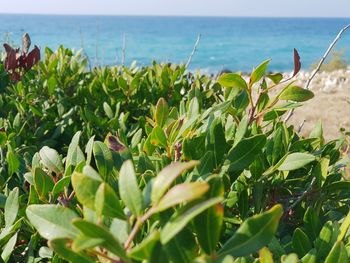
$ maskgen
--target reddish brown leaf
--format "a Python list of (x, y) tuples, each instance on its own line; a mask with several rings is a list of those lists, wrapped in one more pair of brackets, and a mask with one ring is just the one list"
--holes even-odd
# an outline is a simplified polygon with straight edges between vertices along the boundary
[(7, 54), (5, 60), (5, 66), (6, 70), (13, 70), (17, 67), (16, 52), (15, 50), (8, 45), (6, 44), (4, 44), (5, 49)]
[(300, 72), (301, 66), (300, 57), (298, 52), (294, 47), (294, 70), (293, 77), (298, 74), (299, 70)]
[(36, 46), (34, 46), (34, 49), (26, 56), (24, 68), (27, 70), (28, 70), (32, 67), (38, 62), (39, 62), (40, 58), (40, 49)]

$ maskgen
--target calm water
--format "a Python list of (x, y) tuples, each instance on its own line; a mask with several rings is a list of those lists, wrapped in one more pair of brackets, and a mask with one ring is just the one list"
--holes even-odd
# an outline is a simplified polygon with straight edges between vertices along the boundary
[[(98, 16), (51, 16), (29, 15), (0, 15), (0, 38), (10, 31), (12, 40), (19, 42), (23, 32), (29, 32), (34, 43), (41, 47), (47, 46), (56, 49), (60, 43), (67, 47), (79, 49), (83, 46), (93, 63), (97, 53), (99, 63), (113, 65), (121, 61), (121, 51), (124, 32), (126, 36), (126, 64), (136, 59), (139, 65), (149, 65), (153, 59), (158, 61), (185, 62), (192, 50), (198, 34), (203, 35), (191, 65), (191, 69), (200, 68), (213, 73), (224, 68), (247, 71), (267, 58), (272, 58), (270, 69), (275, 70), (289, 70), (293, 67), (292, 48), (297, 48), (301, 56), (304, 70), (320, 58), (339, 30), (350, 22), (350, 19), (268, 18), (169, 17)], [(350, 32), (348, 32), (337, 46), (346, 50), (346, 58), (350, 61)]]

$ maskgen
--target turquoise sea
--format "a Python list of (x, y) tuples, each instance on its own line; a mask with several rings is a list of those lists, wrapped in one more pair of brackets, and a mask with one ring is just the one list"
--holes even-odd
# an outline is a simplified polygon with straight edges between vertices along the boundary
[[(125, 61), (128, 65), (135, 59), (139, 65), (149, 65), (153, 59), (160, 62), (169, 61), (178, 63), (187, 61), (198, 35), (201, 34), (201, 39), (190, 67), (193, 70), (199, 68), (209, 72), (214, 72), (224, 69), (248, 71), (253, 67), (268, 58), (272, 59), (270, 69), (284, 71), (291, 70), (293, 66), (292, 51), (294, 47), (299, 51), (304, 69), (308, 69), (312, 63), (319, 59), (340, 29), (350, 22), (349, 18), (340, 19), (310, 18), (248, 18), (214, 17), (176, 17), (108, 16), (64, 16), (42, 15), (0, 15), (0, 40), (9, 35), (12, 41), (20, 43), (20, 36), (25, 32), (29, 32), (33, 43), (41, 47), (48, 46), (55, 50), (61, 43), (67, 47), (78, 49), (83, 47), (93, 64), (96, 60), (102, 65), (114, 65), (121, 62), (123, 39), (123, 33), (126, 37)], [(340, 49), (345, 49), (345, 56), (350, 62), (350, 32), (348, 32), (336, 47)]]

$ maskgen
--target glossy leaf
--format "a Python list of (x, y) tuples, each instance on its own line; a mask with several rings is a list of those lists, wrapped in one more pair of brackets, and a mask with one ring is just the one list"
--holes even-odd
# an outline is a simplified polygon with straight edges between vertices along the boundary
[(349, 257), (346, 249), (342, 241), (337, 241), (330, 252), (326, 259), (325, 258), (325, 263), (340, 263), (347, 262), (349, 261)]
[(11, 191), (6, 199), (5, 207), (4, 207), (5, 227), (8, 227), (12, 225), (15, 221), (16, 220), (19, 208), (19, 199), (18, 201), (19, 193), (19, 189), (16, 187)]
[[(198, 241), (203, 250), (208, 254), (212, 254), (215, 250), (221, 234), (224, 214), (224, 207), (220, 204), (216, 204), (200, 214), (193, 220), (194, 224), (195, 232), (197, 236)], [(205, 197), (208, 198), (223, 197), (224, 193), (224, 186), (221, 178), (214, 177), (209, 180), (208, 183), (210, 186), (210, 190), (207, 192)]]
[(91, 263), (95, 262), (94, 260), (89, 258), (88, 256), (81, 253), (76, 253), (71, 250), (68, 246), (68, 240), (63, 238), (57, 238), (59, 239), (54, 239), (49, 241), (49, 246), (59, 255), (64, 259), (68, 261), (73, 263), (77, 263), (82, 262)]
[(291, 85), (289, 86), (288, 86), (283, 90), (279, 96), (279, 99), (284, 100), (289, 100), (293, 101), (300, 102), (306, 101), (313, 98), (314, 96), (313, 92), (309, 90), (301, 88), (302, 87), (296, 86)]
[(292, 240), (292, 244), (295, 252), (297, 253), (299, 257), (302, 257), (308, 253), (308, 251), (312, 249), (312, 246), (310, 240), (306, 234), (307, 233), (303, 232), (300, 228), (297, 228), (294, 232)]
[(283, 213), (283, 209), (280, 205), (276, 205), (266, 212), (252, 217), (243, 222), (242, 224), (232, 237), (227, 241), (219, 251), (219, 256), (227, 255), (231, 255), (236, 257), (243, 256), (247, 255), (253, 252), (258, 250), (269, 243), (274, 236), (278, 226), (281, 217)]
[(59, 238), (74, 238), (78, 233), (75, 227), (71, 223), (72, 220), (78, 217), (76, 213), (68, 208), (63, 207), (56, 205), (30, 205), (26, 210), (26, 214), (28, 218), (31, 223), (38, 231), (41, 236), (49, 240)]
[(170, 189), (159, 202), (156, 206), (156, 211), (159, 212), (167, 209), (173, 206), (180, 204), (184, 202), (189, 202), (195, 199), (197, 199), (201, 197), (208, 191), (209, 187), (209, 185), (205, 182), (196, 182), (192, 183), (185, 183), (177, 185)]
[(299, 169), (307, 165), (312, 162), (316, 159), (315, 156), (312, 155), (307, 153), (290, 153), (279, 167), (278, 170), (283, 171), (289, 171)]
[(256, 155), (260, 153), (266, 142), (266, 137), (263, 133), (246, 139), (241, 140), (240, 142), (229, 151), (227, 158), (231, 162), (229, 166), (229, 171), (237, 171), (242, 170), (246, 168), (253, 162), (256, 157)]
[(169, 165), (162, 169), (159, 173), (155, 179), (153, 183), (152, 190), (151, 198), (153, 203), (157, 203), (162, 197), (166, 191), (177, 177), (187, 170), (190, 169), (199, 164), (199, 162), (197, 161), (189, 161), (191, 162), (184, 163), (176, 162)]
[(100, 245), (105, 248), (114, 254), (125, 260), (126, 262), (130, 262), (127, 258), (124, 249), (118, 240), (116, 240), (110, 232), (105, 227), (97, 225), (91, 222), (81, 219), (76, 219), (73, 221), (73, 225), (77, 228), (78, 228), (81, 233), (88, 237), (95, 239), (102, 239), (105, 241)]
[(119, 190), (121, 199), (134, 215), (140, 215), (142, 211), (143, 201), (142, 194), (138, 186), (136, 175), (132, 161), (129, 160), (124, 162), (122, 166), (120, 171), (118, 185), (119, 183)]
[(264, 75), (267, 68), (267, 66), (270, 61), (271, 60), (267, 60), (263, 62), (262, 62), (257, 68), (253, 70), (250, 77), (250, 81), (249, 85), (251, 86), (255, 83), (259, 81)]
[(39, 152), (41, 160), (46, 168), (47, 168), (51, 171), (55, 172), (57, 174), (62, 174), (63, 172), (63, 166), (61, 158), (56, 150), (53, 149), (46, 146), (44, 146)]
[(221, 75), (218, 80), (218, 83), (223, 86), (226, 87), (230, 87), (242, 89), (246, 89), (248, 88), (246, 83), (244, 79), (238, 74), (234, 73), (228, 73)]
[(96, 193), (95, 202), (95, 206), (96, 212), (100, 215), (105, 215), (110, 217), (114, 217), (122, 219), (125, 219), (125, 216), (122, 208), (121, 208), (119, 200), (116, 194), (112, 188), (107, 184), (105, 183), (101, 183)]
[(201, 213), (212, 206), (222, 201), (222, 198), (218, 197), (217, 198), (213, 198), (202, 202), (195, 205), (186, 210), (184, 208), (179, 214), (175, 214), (168, 222), (164, 227), (161, 232), (161, 236), (160, 234), (162, 244), (166, 244), (167, 243), (178, 233), (194, 218)]
[(105, 144), (101, 142), (97, 141), (96, 140), (93, 144), (93, 152), (96, 164), (96, 165), (101, 176), (102, 176), (105, 180), (112, 171), (113, 167), (113, 157), (111, 152)]
[(35, 184), (35, 188), (37, 192), (40, 196), (44, 196), (49, 192), (53, 190), (54, 184), (50, 176), (43, 171), (42, 169), (38, 168), (36, 168), (34, 172), (34, 176), (33, 176)]
[(169, 112), (169, 108), (167, 103), (164, 98), (160, 98), (157, 103), (156, 107), (155, 116), (155, 120), (158, 126), (163, 127), (168, 117)]
[(95, 210), (95, 203), (96, 193), (102, 181), (97, 179), (90, 176), (85, 173), (82, 173), (74, 172), (71, 177), (72, 183), (73, 188), (75, 192), (75, 194), (80, 203), (81, 203), (89, 208), (93, 210)]

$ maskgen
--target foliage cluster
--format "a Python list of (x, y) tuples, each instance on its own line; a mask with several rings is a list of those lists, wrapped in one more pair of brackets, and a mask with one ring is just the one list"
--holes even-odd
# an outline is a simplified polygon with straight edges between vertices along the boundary
[[(12, 83), (0, 64), (0, 226), (1, 259), (6, 262), (207, 262), (348, 262), (350, 258), (348, 229), (350, 224), (349, 204), (350, 184), (347, 180), (345, 169), (349, 162), (346, 152), (348, 135), (328, 143), (323, 140), (322, 126), (318, 123), (307, 139), (302, 137), (281, 119), (286, 112), (313, 97), (313, 93), (295, 85), (280, 74), (266, 74), (269, 61), (265, 61), (253, 70), (247, 82), (240, 74), (226, 73), (215, 79), (203, 75), (187, 73), (185, 66), (153, 63), (150, 67), (110, 67), (87, 70), (87, 61), (80, 55), (60, 46), (56, 53), (46, 48), (44, 59), (24, 75), (20, 82)], [(295, 76), (300, 67), (299, 58), (295, 53)], [(270, 95), (272, 88), (280, 91)]]

